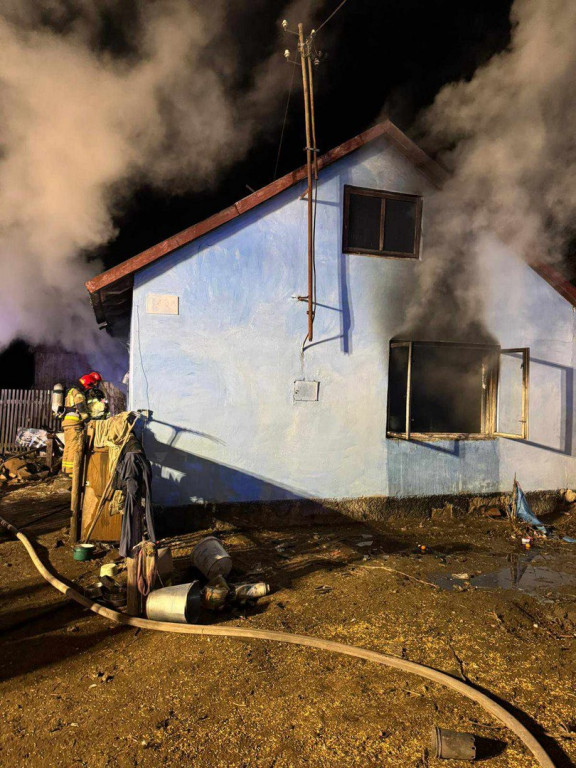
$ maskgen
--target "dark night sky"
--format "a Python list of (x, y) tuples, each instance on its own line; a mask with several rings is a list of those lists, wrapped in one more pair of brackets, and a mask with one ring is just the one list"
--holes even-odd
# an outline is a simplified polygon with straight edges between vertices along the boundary
[[(315, 44), (328, 55), (315, 72), (317, 138), (321, 154), (366, 129), (382, 115), (384, 110), (402, 128), (408, 130), (418, 112), (432, 101), (436, 92), (447, 82), (471, 77), (475, 69), (508, 44), (510, 36), (509, 12), (512, 0), (349, 0), (319, 34)], [(240, 64), (229, 87), (245, 88), (256, 65), (276, 52), (279, 67), (285, 70), (285, 90), (278, 113), (262, 130), (247, 156), (219, 178), (211, 190), (174, 196), (145, 187), (136, 188), (124, 202), (114, 221), (119, 232), (115, 240), (88, 257), (102, 259), (107, 269), (221, 209), (250, 193), (246, 186), (257, 189), (273, 180), (283, 113), (292, 72), (282, 55), (285, 47), (295, 50), (295, 37), (278, 35), (279, 21), (285, 16), (286, 0), (257, 0), (230, 3), (228, 23), (222, 33), (221, 50), (235, 50)], [(112, 5), (92, 44), (117, 56), (131, 56), (131, 33), (137, 20), (133, 0)], [(303, 164), (304, 131), (300, 71), (296, 70), (277, 176)], [(25, 344), (17, 342), (0, 357), (0, 387), (27, 387), (33, 384), (33, 366)], [(317, 28), (338, 5), (340, 0), (328, 0), (313, 22)], [(291, 28), (295, 28), (299, 19), (289, 18)], [(210, 54), (218, 57), (218, 44)]]
[[(417, 112), (431, 102), (442, 85), (450, 81), (470, 77), (477, 66), (508, 45), (510, 0), (390, 0), (349, 0), (317, 37), (317, 46), (329, 55), (315, 72), (317, 135), (320, 152), (324, 152), (363, 131), (378, 119), (385, 105), (391, 118), (403, 129), (408, 129)], [(275, 123), (274, 130), (264, 130), (245, 159), (220, 178), (211, 191), (173, 197), (142, 187), (133, 194), (116, 220), (119, 231), (117, 239), (97, 254), (110, 267), (227, 206), (250, 193), (246, 186), (257, 189), (273, 180), (281, 127)], [(285, 89), (287, 97), (292, 67), (281, 57), (284, 47), (295, 48), (295, 38), (288, 35), (279, 44), (275, 33), (287, 2), (267, 0), (263, 3), (237, 3), (228, 26), (241, 50), (239, 82), (247, 78), (254, 65), (277, 49), (278, 66), (286, 69)], [(296, 71), (278, 171), (280, 176), (304, 163), (304, 138), (301, 78)], [(317, 26), (337, 7), (339, 0), (329, 0), (315, 20)], [(292, 28), (298, 19), (289, 19)]]

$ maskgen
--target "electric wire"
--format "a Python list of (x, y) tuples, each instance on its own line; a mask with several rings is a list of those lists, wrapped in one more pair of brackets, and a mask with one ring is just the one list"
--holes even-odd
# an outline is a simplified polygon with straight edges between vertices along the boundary
[(43, 563), (27, 536), (0, 516), (0, 526), (16, 537), (23, 545), (37, 570), (45, 580), (64, 595), (95, 613), (119, 624), (159, 631), (174, 633), (264, 640), (309, 647), (362, 659), (416, 675), (442, 685), (474, 701), (513, 732), (531, 752), (542, 768), (556, 768), (551, 758), (533, 734), (513, 715), (490, 697), (470, 684), (433, 668), (397, 657), (338, 642), (305, 635), (294, 634), (280, 631), (229, 626), (183, 624), (150, 620), (130, 616), (108, 608), (86, 597), (53, 574)]
[(279, 143), (276, 161), (274, 171), (273, 180), (277, 179), (277, 174), (279, 163), (282, 147), (287, 119), (293, 86), (294, 81), (295, 67), (292, 67), (292, 71), (288, 93), (285, 110), (281, 133)]
[(348, 0), (342, 0), (342, 1), (338, 6), (325, 20), (317, 29), (316, 32), (317, 33), (329, 22), (344, 5), (347, 1)]

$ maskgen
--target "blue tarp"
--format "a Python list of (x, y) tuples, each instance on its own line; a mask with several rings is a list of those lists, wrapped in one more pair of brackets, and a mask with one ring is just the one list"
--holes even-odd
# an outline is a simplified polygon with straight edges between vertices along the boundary
[[(525, 523), (543, 535), (552, 537), (556, 536), (552, 527), (546, 526), (535, 516), (518, 482), (515, 479), (513, 489), (512, 500), (510, 507), (510, 516), (512, 517), (514, 509), (517, 519)], [(576, 543), (576, 539), (569, 537), (562, 537), (562, 540), (571, 543)]]

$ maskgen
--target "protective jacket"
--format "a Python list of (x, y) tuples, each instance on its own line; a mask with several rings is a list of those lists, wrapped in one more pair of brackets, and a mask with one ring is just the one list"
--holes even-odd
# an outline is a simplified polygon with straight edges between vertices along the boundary
[(78, 387), (72, 387), (68, 392), (65, 399), (65, 422), (70, 423), (73, 421), (85, 423), (90, 420), (96, 420), (108, 418), (109, 413), (108, 402), (102, 390), (97, 388), (93, 388), (87, 391), (83, 391)]
[(64, 422), (87, 422), (91, 418), (88, 406), (86, 394), (78, 387), (74, 386), (67, 392), (65, 400), (65, 412)]
[(62, 424), (65, 442), (62, 460), (62, 467), (63, 471), (76, 477), (74, 469), (81, 460), (83, 450), (85, 426), (89, 421), (105, 419), (109, 416), (108, 403), (103, 392), (95, 387), (85, 390), (79, 386), (74, 386), (67, 391), (64, 404), (65, 412)]
[(106, 419), (109, 415), (109, 405), (104, 393), (100, 388), (93, 388), (88, 391), (86, 395), (86, 401), (90, 419), (95, 420), (99, 420)]

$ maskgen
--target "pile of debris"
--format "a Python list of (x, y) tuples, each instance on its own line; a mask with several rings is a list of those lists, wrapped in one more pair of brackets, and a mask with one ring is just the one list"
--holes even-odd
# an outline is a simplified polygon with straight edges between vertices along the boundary
[(38, 480), (45, 480), (49, 475), (58, 471), (60, 466), (59, 460), (63, 446), (60, 436), (42, 429), (20, 427), (18, 430), (16, 438), (17, 451), (5, 456), (0, 459), (0, 486), (7, 484), (16, 484)]
[[(201, 540), (192, 551), (192, 564), (202, 577), (182, 584), (173, 584), (174, 573), (171, 548), (167, 547), (153, 549), (152, 568), (146, 564), (146, 554), (143, 550), (137, 570), (138, 590), (145, 598), (145, 613), (149, 619), (166, 622), (187, 623), (197, 623), (203, 610), (216, 611), (254, 605), (261, 598), (271, 593), (270, 586), (264, 582), (246, 582), (228, 583), (227, 579), (232, 571), (232, 559), (216, 537), (210, 536)], [(86, 595), (95, 601), (118, 610), (126, 609), (129, 589), (123, 578), (126, 572), (122, 565), (107, 563), (101, 567), (99, 581), (84, 590)], [(75, 549), (94, 547), (80, 544)]]
[(6, 484), (18, 484), (35, 480), (42, 480), (47, 478), (50, 473), (50, 469), (42, 459), (28, 453), (23, 455), (10, 457), (0, 462), (0, 486)]

